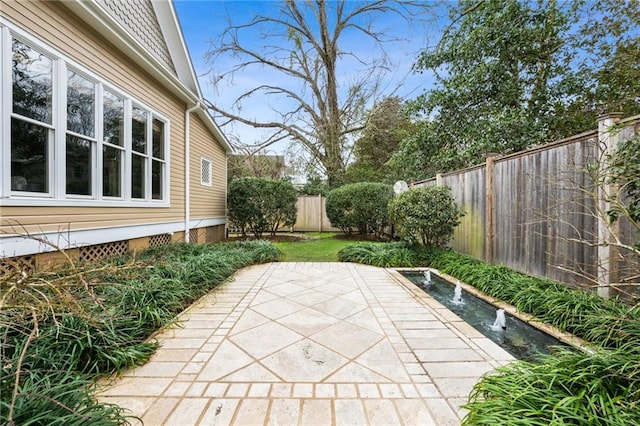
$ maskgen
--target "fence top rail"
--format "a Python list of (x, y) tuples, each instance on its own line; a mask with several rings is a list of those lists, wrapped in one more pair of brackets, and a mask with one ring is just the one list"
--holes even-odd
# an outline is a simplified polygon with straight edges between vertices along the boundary
[[(477, 169), (481, 169), (485, 167), (485, 163), (474, 165), (469, 167), (441, 174), (441, 177), (445, 177), (469, 172)], [(433, 177), (424, 180), (412, 182), (412, 185), (418, 185), (431, 182), (437, 179)]]
[[(493, 162), (497, 163), (547, 150), (579, 141), (587, 140), (598, 136), (598, 130), (591, 130), (576, 135), (533, 147), (525, 150), (510, 154), (502, 155), (496, 155)], [(469, 167), (441, 174), (442, 177), (445, 177), (462, 173), (466, 173), (478, 169), (486, 167), (486, 163), (481, 163)], [(436, 179), (434, 177), (423, 180), (412, 182), (412, 185), (418, 185), (428, 183)], [(633, 120), (634, 118), (640, 121), (640, 115), (638, 116), (623, 120), (625, 123)]]
[(543, 151), (577, 142), (585, 141), (593, 138), (597, 138), (598, 134), (598, 130), (593, 130), (585, 132), (573, 136), (537, 146), (521, 151), (514, 153), (496, 157), (495, 162), (507, 161), (511, 159), (533, 154)]
[(635, 122), (639, 122), (640, 124), (640, 113), (639, 115), (628, 117), (620, 120), (619, 124), (627, 125), (631, 125), (637, 123)]

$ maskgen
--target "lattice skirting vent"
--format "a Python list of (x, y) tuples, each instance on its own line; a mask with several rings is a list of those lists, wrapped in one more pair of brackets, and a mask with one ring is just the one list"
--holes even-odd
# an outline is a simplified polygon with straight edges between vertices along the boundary
[(4, 258), (0, 259), (0, 275), (8, 275), (17, 274), (23, 272), (27, 273), (27, 274), (35, 272), (35, 256), (19, 256), (21, 257)]
[(189, 234), (189, 239), (190, 243), (198, 243), (198, 229), (190, 229)]
[(108, 257), (122, 255), (126, 255), (128, 252), (128, 241), (120, 241), (116, 242), (95, 245), (79, 248), (79, 254), (80, 260), (90, 262), (97, 261)]
[(171, 235), (169, 234), (157, 234), (159, 235), (154, 235), (149, 237), (149, 247), (154, 247), (163, 246), (169, 244), (171, 241)]

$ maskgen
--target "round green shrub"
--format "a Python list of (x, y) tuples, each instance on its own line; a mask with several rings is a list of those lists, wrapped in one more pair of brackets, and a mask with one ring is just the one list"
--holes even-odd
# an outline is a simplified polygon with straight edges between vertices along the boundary
[(297, 192), (291, 182), (264, 178), (245, 177), (243, 178), (235, 179), (229, 184), (227, 200), (228, 217), (232, 225), (240, 229), (244, 236), (248, 230), (257, 238), (261, 237), (264, 232), (269, 232), (273, 234), (281, 227), (291, 226), (295, 224), (297, 215)]
[(401, 238), (412, 243), (420, 243), (425, 246), (432, 247), (441, 247), (447, 244), (453, 235), (454, 230), (464, 213), (455, 203), (449, 187), (443, 186), (428, 186), (409, 190), (401, 194), (390, 202), (389, 209), (389, 215), (396, 228), (395, 229)]
[(341, 186), (333, 190), (328, 194), (326, 202), (326, 210), (327, 216), (332, 225), (339, 228), (345, 233), (350, 234), (356, 231), (364, 235), (371, 231), (377, 236), (382, 236), (385, 227), (389, 226), (388, 207), (389, 202), (393, 197), (393, 190), (391, 186), (386, 184), (369, 182), (363, 182)]

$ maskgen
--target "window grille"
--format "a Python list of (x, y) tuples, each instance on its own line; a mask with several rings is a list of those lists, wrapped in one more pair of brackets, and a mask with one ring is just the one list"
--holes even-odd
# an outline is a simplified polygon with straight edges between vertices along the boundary
[(212, 164), (211, 160), (205, 158), (201, 158), (201, 184), (205, 186), (212, 186)]

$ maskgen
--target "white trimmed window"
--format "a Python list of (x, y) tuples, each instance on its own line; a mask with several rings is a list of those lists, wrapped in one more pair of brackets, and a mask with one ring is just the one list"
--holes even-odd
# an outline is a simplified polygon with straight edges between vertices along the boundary
[(206, 158), (202, 157), (201, 160), (201, 184), (205, 186), (212, 187), (212, 161)]
[(4, 131), (0, 134), (2, 145), (0, 160), (1, 177), (0, 194), (5, 205), (101, 205), (108, 204), (144, 206), (168, 206), (169, 192), (169, 121), (137, 100), (127, 95), (96, 75), (44, 45), (33, 40), (21, 33), (16, 34), (0, 24), (2, 47), (1, 77), (3, 97), (1, 112)]

